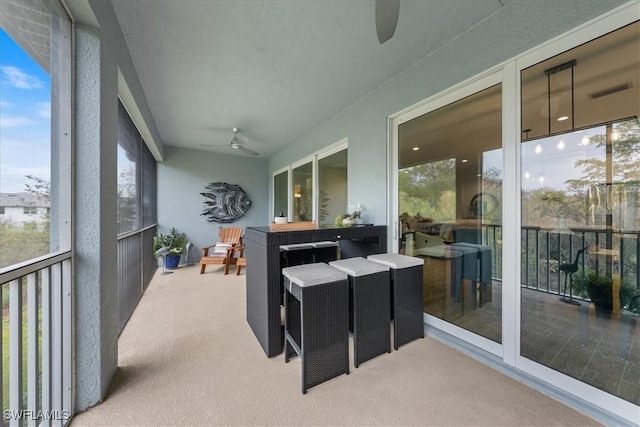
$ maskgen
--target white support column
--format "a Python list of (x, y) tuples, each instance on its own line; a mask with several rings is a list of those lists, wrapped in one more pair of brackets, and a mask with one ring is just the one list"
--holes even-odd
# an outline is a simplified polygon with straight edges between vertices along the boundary
[[(117, 268), (117, 214), (117, 128), (118, 62), (113, 40), (107, 40), (104, 36), (106, 29), (99, 30), (79, 24), (75, 28), (76, 65), (75, 170), (74, 182), (75, 186), (75, 231), (74, 288), (75, 410), (82, 410), (99, 402), (105, 397), (108, 387), (117, 367), (118, 307)], [(96, 7), (111, 7), (106, 3), (96, 3)]]

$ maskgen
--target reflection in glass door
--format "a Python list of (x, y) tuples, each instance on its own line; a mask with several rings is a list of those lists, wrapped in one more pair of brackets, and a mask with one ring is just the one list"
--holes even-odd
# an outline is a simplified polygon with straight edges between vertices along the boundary
[(343, 214), (347, 211), (347, 192), (348, 186), (347, 175), (347, 148), (336, 153), (318, 159), (317, 163), (318, 167), (318, 223), (321, 228), (327, 228), (333, 226), (335, 219), (338, 215)]
[(289, 176), (288, 170), (286, 170), (273, 176), (273, 216), (277, 217), (281, 215), (288, 217), (288, 174)]
[(312, 162), (309, 162), (297, 167), (292, 170), (293, 176), (293, 222), (306, 221), (313, 221), (313, 192), (312, 175), (313, 171)]
[(398, 219), (401, 229), (398, 252), (424, 259), (424, 312), (498, 343), (502, 343), (501, 328), (501, 261), (502, 139), (502, 87), (498, 84), (438, 109), (398, 125)]
[(520, 351), (522, 356), (636, 405), (640, 404), (640, 240), (640, 94), (638, 87), (640, 72), (640, 25), (638, 22), (522, 70), (522, 125), (523, 137), (521, 147), (522, 182), (521, 281), (521, 334)]

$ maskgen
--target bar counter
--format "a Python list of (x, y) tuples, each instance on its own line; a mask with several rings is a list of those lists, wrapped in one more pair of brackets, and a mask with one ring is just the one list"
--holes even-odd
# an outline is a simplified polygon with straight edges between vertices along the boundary
[(246, 270), (246, 286), (247, 320), (255, 336), (268, 357), (278, 356), (283, 350), (283, 327), (281, 323), (280, 298), (281, 290), (281, 265), (280, 246), (282, 245), (323, 241), (336, 241), (340, 243), (341, 258), (347, 258), (387, 252), (387, 226), (371, 226), (355, 226), (344, 228), (332, 228), (309, 230), (281, 231), (272, 231), (270, 227), (247, 227), (244, 240), (247, 263)]

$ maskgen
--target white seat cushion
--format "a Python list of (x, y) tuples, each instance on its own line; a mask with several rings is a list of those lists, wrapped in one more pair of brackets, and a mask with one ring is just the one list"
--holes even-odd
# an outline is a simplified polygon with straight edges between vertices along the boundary
[(347, 274), (324, 263), (313, 263), (303, 265), (288, 267), (282, 269), (282, 274), (289, 279), (290, 282), (296, 284), (301, 287), (311, 286), (343, 280), (347, 280)]
[(287, 251), (303, 250), (308, 249), (313, 249), (313, 248), (312, 244), (308, 243), (303, 243), (299, 244), (280, 245), (280, 250)]
[(216, 254), (222, 254), (226, 255), (227, 251), (227, 249), (231, 247), (233, 245), (229, 243), (227, 243), (217, 242), (213, 249), (213, 253)]
[(329, 265), (346, 273), (350, 276), (355, 277), (367, 275), (382, 272), (389, 272), (389, 266), (379, 263), (373, 262), (361, 257), (354, 257), (330, 262)]
[(312, 244), (314, 248), (334, 247), (338, 247), (338, 243), (334, 241), (321, 241), (319, 242), (314, 242), (310, 244)]
[(453, 249), (450, 245), (441, 245), (441, 246), (429, 247), (425, 247), (417, 250), (417, 253), (422, 256), (427, 256), (432, 258), (447, 259), (451, 259), (459, 257), (465, 254), (461, 251)]
[(399, 269), (413, 267), (417, 266), (424, 265), (424, 260), (420, 258), (413, 257), (400, 254), (386, 253), (388, 254), (380, 254), (370, 255), (366, 258), (371, 261), (380, 263), (388, 266), (394, 269)]

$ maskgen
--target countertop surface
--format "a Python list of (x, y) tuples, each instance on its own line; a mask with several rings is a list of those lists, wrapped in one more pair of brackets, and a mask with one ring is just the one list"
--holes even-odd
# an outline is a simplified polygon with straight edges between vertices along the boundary
[[(270, 226), (252, 226), (250, 227), (246, 227), (247, 230), (252, 230), (265, 233), (273, 232), (276, 233), (286, 231), (284, 232), (305, 231), (315, 231), (310, 229), (302, 230), (272, 230)], [(341, 227), (343, 228), (335, 227), (319, 227), (314, 230), (342, 230), (355, 228), (376, 227), (380, 227), (379, 225), (367, 224), (361, 225), (354, 225), (350, 227)]]

